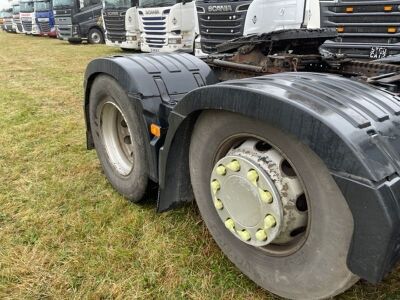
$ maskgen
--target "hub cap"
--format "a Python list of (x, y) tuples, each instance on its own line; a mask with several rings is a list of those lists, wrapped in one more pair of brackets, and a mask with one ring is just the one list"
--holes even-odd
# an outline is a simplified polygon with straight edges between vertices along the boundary
[(279, 151), (261, 141), (254, 139), (248, 139), (238, 147), (230, 149), (227, 154), (216, 163), (212, 171), (210, 185), (215, 208), (221, 220), (233, 235), (245, 243), (258, 247), (264, 247), (271, 244), (276, 245), (285, 245), (296, 239), (300, 234), (304, 233), (308, 220), (307, 205), (303, 188), (294, 170), (290, 164)]
[(99, 34), (97, 32), (93, 32), (91, 35), (91, 40), (94, 41), (92, 42), (96, 44), (100, 43), (100, 39), (101, 39)]
[(103, 140), (110, 162), (121, 175), (126, 176), (130, 173), (134, 165), (134, 150), (132, 144), (131, 135), (125, 117), (117, 106), (111, 102), (106, 102), (101, 109), (101, 132)]

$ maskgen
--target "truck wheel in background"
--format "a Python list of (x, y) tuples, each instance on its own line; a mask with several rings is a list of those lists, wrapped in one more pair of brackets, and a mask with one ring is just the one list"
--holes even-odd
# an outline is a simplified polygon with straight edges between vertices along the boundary
[(148, 166), (145, 151), (145, 132), (143, 132), (141, 124), (142, 118), (140, 112), (136, 111), (128, 97), (124, 91), (112, 77), (105, 75), (99, 75), (93, 83), (90, 94), (89, 113), (90, 124), (95, 148), (103, 170), (106, 176), (114, 188), (132, 202), (136, 202), (140, 201), (145, 193), (148, 182)]
[(88, 34), (88, 40), (89, 44), (102, 44), (104, 43), (104, 39), (103, 34), (100, 30), (96, 28), (91, 28)]
[(353, 232), (353, 218), (347, 203), (323, 162), (310, 148), (284, 132), (265, 123), (236, 114), (225, 112), (210, 111), (201, 114), (195, 126), (191, 141), (190, 152), (190, 169), (192, 185), (198, 207), (206, 225), (222, 250), (235, 265), (252, 280), (265, 289), (282, 297), (293, 299), (324, 299), (339, 294), (357, 282), (358, 278), (347, 269), (346, 261)]

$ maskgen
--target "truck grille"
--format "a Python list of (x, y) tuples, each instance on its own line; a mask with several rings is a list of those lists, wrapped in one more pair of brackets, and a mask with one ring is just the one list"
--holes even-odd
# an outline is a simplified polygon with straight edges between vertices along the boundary
[[(218, 2), (198, 2), (197, 6), (202, 51), (206, 53), (210, 53), (216, 51), (216, 45), (220, 44), (243, 35), (244, 25), (248, 7), (250, 2), (226, 2), (222, 3)], [(212, 12), (209, 7), (225, 8), (222, 11)]]
[(22, 26), (24, 30), (24, 31), (29, 32), (33, 31), (32, 30), (32, 21), (28, 22), (30, 21), (22, 21)]
[(141, 16), (142, 22), (144, 29), (144, 41), (149, 47), (154, 48), (162, 48), (166, 43), (166, 16), (150, 17), (145, 17)]
[(106, 11), (103, 17), (105, 24), (106, 29), (107, 39), (111, 41), (112, 42), (122, 42), (126, 41), (125, 19), (125, 12), (115, 12), (115, 15), (110, 16), (109, 13), (114, 13), (112, 12)]
[(38, 22), (39, 28), (41, 33), (46, 34), (50, 32), (50, 26), (48, 22)]
[[(359, 1), (340, 0), (336, 3), (321, 2), (321, 27), (330, 27), (339, 28), (343, 31), (338, 33), (339, 37), (335, 40), (324, 45), (324, 47), (335, 53), (342, 53), (354, 58), (368, 58), (372, 47), (387, 47), (389, 55), (400, 54), (400, 13), (398, 10), (400, 3), (398, 0), (392, 1), (373, 1), (369, 0)], [(395, 28), (393, 33), (388, 33), (388, 28)]]
[(63, 26), (57, 26), (57, 30), (59, 34), (59, 37), (62, 38), (68, 38), (72, 37), (72, 26), (67, 26), (69, 27)]

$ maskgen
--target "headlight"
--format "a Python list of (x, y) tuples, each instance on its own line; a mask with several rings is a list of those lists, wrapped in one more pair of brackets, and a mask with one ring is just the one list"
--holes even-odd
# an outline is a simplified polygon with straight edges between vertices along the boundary
[(126, 40), (127, 38), (127, 41), (137, 41), (137, 36), (127, 36)]
[(201, 49), (201, 42), (195, 42), (195, 49)]
[(169, 38), (168, 41), (169, 44), (180, 44), (182, 43), (182, 39), (180, 38)]

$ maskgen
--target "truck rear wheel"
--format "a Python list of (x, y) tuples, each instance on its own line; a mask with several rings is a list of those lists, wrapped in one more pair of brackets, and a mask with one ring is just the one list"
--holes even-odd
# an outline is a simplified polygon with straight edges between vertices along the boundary
[(106, 176), (114, 188), (132, 202), (137, 202), (141, 200), (146, 190), (148, 179), (148, 166), (145, 151), (145, 146), (144, 133), (140, 122), (142, 122), (140, 112), (136, 111), (126, 94), (116, 81), (112, 77), (105, 75), (99, 75), (93, 83), (90, 94), (89, 113), (90, 124), (94, 143), (103, 170)]
[(88, 40), (89, 44), (102, 44), (104, 43), (104, 39), (103, 34), (100, 30), (96, 28), (93, 28), (89, 31), (88, 36)]
[(195, 126), (190, 148), (190, 170), (193, 189), (198, 207), (207, 227), (222, 250), (239, 269), (260, 286), (282, 297), (293, 299), (322, 299), (334, 296), (342, 292), (357, 282), (358, 278), (348, 270), (346, 262), (353, 231), (353, 221), (351, 212), (344, 198), (325, 165), (317, 155), (293, 137), (270, 125), (228, 112), (211, 111), (202, 113)]

